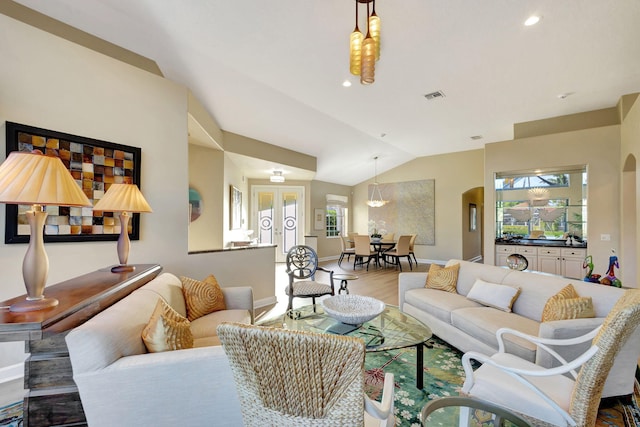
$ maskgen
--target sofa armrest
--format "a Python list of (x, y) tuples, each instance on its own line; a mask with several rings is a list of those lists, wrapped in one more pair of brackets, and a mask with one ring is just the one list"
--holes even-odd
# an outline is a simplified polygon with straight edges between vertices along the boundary
[(410, 290), (425, 287), (428, 272), (404, 272), (399, 274), (398, 279), (398, 295), (399, 307), (402, 312), (405, 299), (405, 293)]
[(211, 425), (211, 420), (215, 420), (216, 425), (229, 426), (242, 425), (241, 409), (232, 372), (223, 348), (219, 345), (192, 349), (134, 355), (121, 358), (106, 368), (74, 375), (88, 422), (93, 427), (122, 425), (133, 426), (176, 425), (203, 426)]
[(244, 309), (249, 311), (251, 316), (251, 323), (254, 324), (254, 307), (253, 292), (251, 286), (240, 286), (236, 287), (223, 287), (221, 288), (224, 295), (225, 303), (227, 309)]
[[(580, 319), (574, 319), (545, 322), (540, 323), (538, 336), (541, 338), (556, 339), (569, 339), (581, 336), (595, 329), (603, 323), (604, 318), (584, 318)], [(567, 360), (571, 360), (585, 351), (589, 348), (591, 342), (562, 347), (556, 346), (549, 346)], [(546, 368), (556, 367), (560, 364), (544, 349), (538, 348), (536, 352), (536, 364)]]

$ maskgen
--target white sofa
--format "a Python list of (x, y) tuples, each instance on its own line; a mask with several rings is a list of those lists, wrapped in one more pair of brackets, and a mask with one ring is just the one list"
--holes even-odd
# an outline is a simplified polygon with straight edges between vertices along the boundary
[(73, 372), (88, 423), (90, 427), (135, 426), (242, 426), (241, 410), (230, 365), (217, 336), (216, 327), (223, 321), (253, 323), (253, 296), (251, 287), (234, 287), (222, 288), (227, 309), (209, 314), (190, 323), (195, 348), (155, 353), (148, 353), (141, 336), (142, 331), (149, 320), (159, 298), (164, 298), (180, 315), (187, 316), (180, 278), (165, 272), (74, 330), (66, 336)]
[[(427, 272), (408, 272), (399, 274), (399, 305), (401, 310), (417, 318), (430, 327), (434, 334), (463, 352), (476, 351), (491, 355), (497, 351), (498, 346), (495, 332), (502, 327), (510, 327), (528, 334), (551, 338), (567, 338), (582, 335), (600, 325), (623, 292), (620, 288), (590, 283), (542, 273), (509, 270), (508, 268), (451, 259), (446, 265), (460, 264), (457, 286), (457, 293), (425, 288)], [(640, 328), (630, 338), (618, 355), (605, 385), (603, 398), (633, 394), (634, 379), (640, 353)], [(581, 297), (592, 297), (596, 317), (579, 319), (544, 322), (540, 322), (546, 301), (571, 282)], [(466, 298), (477, 278), (493, 283), (521, 287), (521, 292), (512, 307), (511, 313), (482, 305)], [(517, 337), (509, 336), (507, 340), (507, 350), (525, 359), (546, 367), (556, 366), (548, 353)], [(584, 351), (586, 346), (573, 348), (570, 353), (562, 353), (565, 357), (570, 358)]]

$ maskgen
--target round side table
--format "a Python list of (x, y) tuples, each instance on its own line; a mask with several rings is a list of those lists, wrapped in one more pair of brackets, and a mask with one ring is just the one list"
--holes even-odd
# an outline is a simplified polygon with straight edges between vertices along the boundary
[(357, 280), (358, 276), (353, 274), (345, 273), (338, 273), (340, 274), (335, 274), (334, 273), (333, 278), (341, 281), (340, 283), (340, 287), (337, 294), (341, 294), (343, 290), (346, 294), (349, 294), (348, 285), (348, 281), (351, 280)]
[(463, 414), (469, 416), (478, 415), (489, 420), (493, 420), (492, 426), (507, 427), (532, 427), (530, 423), (518, 415), (506, 409), (485, 401), (470, 397), (456, 396), (447, 396), (449, 397), (438, 398), (431, 401), (424, 406), (420, 415), (421, 425), (424, 427), (435, 425), (442, 425), (442, 423), (437, 421), (431, 424), (430, 415), (437, 410), (441, 410), (440, 414), (436, 414), (447, 418), (452, 417), (460, 421), (459, 425), (472, 425), (468, 420), (462, 421), (458, 418)]

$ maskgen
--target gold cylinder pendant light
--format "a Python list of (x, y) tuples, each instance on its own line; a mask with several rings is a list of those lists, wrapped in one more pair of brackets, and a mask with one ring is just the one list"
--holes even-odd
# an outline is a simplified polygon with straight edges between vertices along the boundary
[(374, 39), (376, 47), (376, 62), (380, 57), (380, 41), (381, 23), (380, 19), (377, 15), (375, 9), (375, 0), (372, 0), (372, 12), (368, 19), (368, 27), (372, 38)]
[(356, 0), (356, 22), (354, 30), (351, 34), (350, 39), (350, 70), (351, 74), (356, 75), (360, 75), (361, 69), (362, 48), (362, 44), (364, 36), (360, 31), (358, 27), (358, 1)]
[[(376, 46), (375, 40), (372, 38), (369, 25), (367, 25), (367, 34), (362, 44), (362, 52), (360, 82), (366, 85), (374, 83), (375, 79)], [(369, 16), (369, 3), (367, 3), (367, 16)]]

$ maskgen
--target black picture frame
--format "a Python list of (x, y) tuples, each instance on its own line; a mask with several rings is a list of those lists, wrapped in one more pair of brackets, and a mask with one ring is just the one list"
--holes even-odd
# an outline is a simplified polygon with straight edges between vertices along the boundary
[[(105, 185), (113, 181), (140, 185), (141, 152), (140, 148), (105, 141), (12, 122), (6, 122), (6, 155), (14, 151), (30, 151), (37, 149), (48, 155), (59, 157), (94, 205), (94, 191), (106, 191)], [(44, 242), (118, 241), (119, 233), (114, 232), (104, 233), (104, 230), (113, 228), (110, 224), (117, 218), (118, 213), (104, 212), (95, 214), (92, 208), (76, 208), (83, 209), (80, 217), (71, 214), (79, 212), (73, 208), (63, 207), (52, 207), (56, 215), (49, 214), (45, 227)], [(28, 243), (30, 236), (20, 218), (20, 212), (26, 210), (27, 206), (6, 204), (5, 244)], [(129, 239), (139, 241), (140, 213), (133, 213), (129, 222)], [(66, 230), (67, 224), (72, 233), (51, 234), (52, 230)], [(78, 225), (81, 232), (76, 232)], [(91, 172), (84, 171), (91, 168)]]

